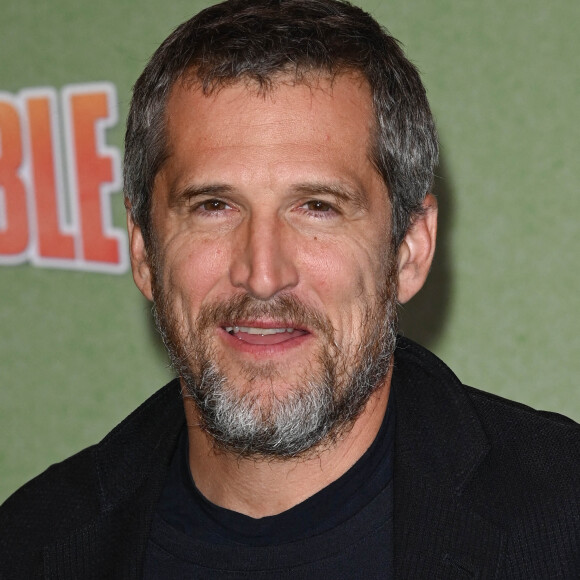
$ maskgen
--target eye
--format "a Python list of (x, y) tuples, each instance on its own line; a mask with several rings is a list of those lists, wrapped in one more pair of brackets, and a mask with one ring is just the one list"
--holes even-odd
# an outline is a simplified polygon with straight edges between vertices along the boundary
[(211, 212), (216, 212), (223, 211), (229, 207), (224, 201), (217, 199), (212, 199), (203, 202), (200, 206), (204, 211)]
[(316, 212), (329, 212), (333, 210), (332, 206), (325, 202), (318, 200), (311, 200), (307, 202), (302, 206), (309, 211)]
[(201, 199), (192, 205), (190, 211), (195, 217), (202, 219), (218, 219), (223, 220), (231, 217), (234, 209), (228, 202), (229, 201), (217, 198), (210, 198), (208, 199)]

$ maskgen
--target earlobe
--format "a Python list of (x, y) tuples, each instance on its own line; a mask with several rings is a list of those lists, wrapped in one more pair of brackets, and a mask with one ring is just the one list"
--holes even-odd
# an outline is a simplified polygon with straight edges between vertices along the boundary
[(437, 203), (435, 197), (428, 193), (423, 203), (424, 212), (414, 220), (408, 230), (398, 252), (398, 301), (402, 304), (407, 302), (421, 289), (429, 273), (435, 250), (437, 226)]
[(143, 295), (149, 300), (152, 301), (151, 269), (148, 255), (146, 250), (142, 231), (140, 226), (134, 223), (130, 208), (127, 208), (127, 224), (129, 239), (129, 245), (131, 265), (134, 282)]

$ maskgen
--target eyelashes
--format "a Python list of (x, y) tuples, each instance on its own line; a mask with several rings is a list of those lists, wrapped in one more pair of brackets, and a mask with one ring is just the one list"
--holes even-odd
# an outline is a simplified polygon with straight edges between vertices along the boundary
[[(337, 205), (320, 199), (310, 199), (295, 208), (294, 211), (302, 213), (315, 219), (332, 219), (340, 215), (340, 211)], [(215, 198), (211, 198), (193, 204), (190, 209), (191, 213), (203, 216), (212, 217), (224, 217), (226, 213), (238, 211), (234, 205), (223, 199)]]

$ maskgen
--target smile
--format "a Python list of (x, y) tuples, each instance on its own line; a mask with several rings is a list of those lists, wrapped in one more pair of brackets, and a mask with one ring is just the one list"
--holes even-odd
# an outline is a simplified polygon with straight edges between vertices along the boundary
[(233, 326), (225, 327), (225, 330), (230, 334), (234, 335), (240, 332), (255, 335), (259, 335), (263, 336), (268, 335), (279, 334), (287, 332), (289, 333), (293, 333), (295, 329), (293, 328), (261, 328), (253, 327)]
[(243, 343), (248, 346), (252, 345), (255, 347), (264, 347), (278, 345), (289, 342), (309, 334), (308, 331), (289, 327), (270, 328), (247, 326), (234, 326), (224, 326), (223, 329), (231, 336), (238, 340), (238, 344)]

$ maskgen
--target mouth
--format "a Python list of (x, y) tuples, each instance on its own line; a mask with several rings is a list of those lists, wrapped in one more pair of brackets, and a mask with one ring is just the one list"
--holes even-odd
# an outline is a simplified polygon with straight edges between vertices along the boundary
[(227, 333), (239, 340), (248, 344), (269, 346), (283, 343), (310, 334), (307, 330), (296, 328), (283, 326), (277, 327), (268, 325), (267, 327), (261, 326), (251, 326), (233, 325), (222, 327)]

